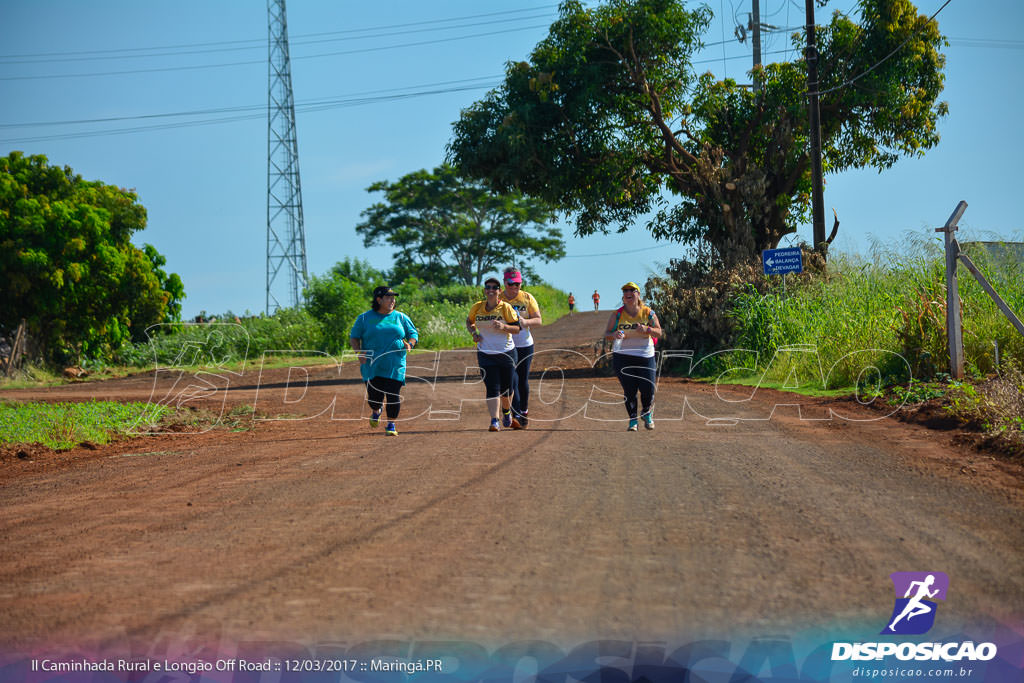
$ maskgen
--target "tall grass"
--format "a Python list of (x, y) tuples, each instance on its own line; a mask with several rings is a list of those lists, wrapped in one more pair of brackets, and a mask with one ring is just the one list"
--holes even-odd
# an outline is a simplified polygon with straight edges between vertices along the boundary
[[(425, 288), (406, 294), (399, 288), (399, 301), (397, 308), (411, 317), (420, 334), (419, 347), (440, 350), (469, 346), (472, 342), (465, 328), (465, 320), (473, 303), (484, 298), (482, 288), (472, 286), (451, 286), (443, 288)], [(546, 325), (568, 313), (567, 293), (545, 284), (527, 285), (524, 289), (536, 298)]]
[[(769, 380), (784, 381), (794, 370), (805, 377), (821, 377), (830, 388), (855, 385), (865, 369), (876, 367), (884, 379), (891, 382), (914, 378), (928, 378), (947, 370), (945, 261), (941, 242), (910, 237), (896, 247), (884, 248), (876, 245), (870, 259), (840, 254), (832, 257), (827, 276), (803, 279), (783, 285), (779, 276), (767, 294), (761, 295), (752, 288), (734, 298), (731, 313), (737, 321), (736, 346), (758, 352), (761, 369)], [(1024, 359), (1024, 340), (966, 269), (961, 267), (959, 279), (967, 370), (979, 375), (994, 372), (996, 347), (1002, 359)], [(970, 257), (1013, 310), (1024, 315), (1024, 266), (1018, 261), (994, 258), (982, 250), (974, 250)], [(780, 348), (807, 345), (818, 353), (788, 353), (783, 361)]]
[(216, 322), (200, 324), (174, 323), (153, 327), (148, 332), (149, 342), (124, 345), (116, 359), (121, 365), (135, 367), (171, 366), (178, 367), (217, 367), (257, 358), (266, 350), (316, 350), (322, 346), (323, 331), (320, 324), (306, 312), (284, 308), (271, 316), (248, 317), (238, 319), (230, 313), (217, 317)]

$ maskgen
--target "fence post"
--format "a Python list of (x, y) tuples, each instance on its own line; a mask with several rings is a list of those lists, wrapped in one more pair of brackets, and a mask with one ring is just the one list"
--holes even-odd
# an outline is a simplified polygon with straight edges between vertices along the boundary
[(957, 281), (957, 268), (959, 252), (959, 246), (953, 234), (958, 230), (957, 224), (967, 208), (967, 203), (961, 200), (943, 227), (934, 231), (944, 233), (946, 268), (947, 309), (946, 314), (948, 347), (950, 359), (950, 376), (958, 380), (964, 378), (964, 366), (960, 303)]
[(22, 319), (17, 329), (9, 357), (7, 362), (5, 375), (9, 378), (13, 376), (13, 372), (18, 363), (26, 342), (25, 338), (26, 334), (26, 321)]

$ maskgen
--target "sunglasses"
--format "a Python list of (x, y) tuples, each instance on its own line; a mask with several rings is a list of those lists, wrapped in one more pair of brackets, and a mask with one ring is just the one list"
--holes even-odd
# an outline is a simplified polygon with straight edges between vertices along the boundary
[(522, 283), (517, 282), (513, 283), (511, 282), (507, 282), (504, 284), (508, 287), (520, 287)]
[(497, 285), (485, 285), (484, 288), (486, 290), (499, 290), (501, 286)]

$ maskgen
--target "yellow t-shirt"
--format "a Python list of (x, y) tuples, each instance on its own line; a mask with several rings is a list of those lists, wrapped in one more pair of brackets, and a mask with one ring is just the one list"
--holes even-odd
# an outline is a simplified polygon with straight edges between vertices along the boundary
[[(655, 353), (654, 339), (649, 336), (640, 336), (614, 340), (613, 352), (642, 357), (653, 357)], [(657, 318), (654, 313), (647, 305), (642, 305), (636, 316), (630, 316), (624, 308), (617, 314), (618, 318), (615, 329), (624, 331), (635, 330), (640, 324), (647, 325), (653, 324)]]
[(482, 352), (491, 354), (502, 353), (512, 350), (515, 346), (511, 333), (497, 331), (490, 323), (498, 318), (509, 324), (518, 323), (519, 317), (515, 309), (508, 303), (500, 300), (495, 309), (487, 310), (486, 305), (486, 300), (476, 302), (470, 309), (468, 320), (472, 322), (482, 339), (477, 345), (477, 349)]
[[(529, 293), (520, 290), (519, 294), (512, 300), (501, 299), (510, 304), (517, 312), (520, 317), (532, 317), (540, 312), (536, 299)], [(525, 329), (512, 335), (515, 347), (520, 348), (532, 346), (534, 342), (530, 329)]]

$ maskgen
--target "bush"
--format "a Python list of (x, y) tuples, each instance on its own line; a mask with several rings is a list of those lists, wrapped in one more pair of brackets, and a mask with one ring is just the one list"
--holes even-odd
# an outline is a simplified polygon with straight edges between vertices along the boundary
[[(748, 263), (725, 269), (707, 270), (702, 265), (685, 260), (673, 259), (665, 275), (650, 277), (646, 284), (646, 294), (662, 325), (664, 349), (685, 349), (694, 351), (698, 358), (714, 352), (738, 346), (764, 352), (776, 349), (782, 337), (768, 311), (750, 306), (771, 290), (772, 282), (763, 275), (761, 263)], [(823, 270), (821, 257), (804, 249), (805, 273), (791, 278), (808, 280)], [(712, 372), (722, 369), (718, 363), (706, 370)], [(758, 338), (740, 342), (752, 332)], [(747, 315), (739, 313), (745, 306)]]
[(182, 367), (215, 367), (258, 357), (266, 350), (321, 350), (324, 346), (323, 326), (304, 310), (282, 309), (271, 316), (238, 318), (230, 313), (212, 318), (210, 324), (168, 324), (150, 328), (148, 343), (129, 344), (122, 348), (117, 359), (120, 364), (135, 367), (169, 366)]
[[(818, 352), (814, 354), (791, 354), (797, 365), (786, 362), (773, 365), (769, 379), (785, 381), (792, 372), (828, 381), (829, 388), (857, 384), (863, 369), (873, 365), (886, 383), (902, 382), (912, 377), (927, 379), (948, 367), (944, 254), (939, 242), (910, 239), (889, 250), (876, 249), (870, 262), (855, 256), (833, 255), (826, 271), (815, 253), (804, 251), (805, 273), (783, 280), (764, 276), (759, 264), (746, 264), (726, 271), (706, 273), (692, 263), (674, 262), (664, 277), (651, 278), (646, 285), (666, 331), (666, 348), (693, 349), (698, 357), (725, 349), (747, 349), (757, 353), (759, 368), (767, 367), (781, 348), (807, 344)], [(1018, 334), (966, 269), (959, 270), (966, 366), (977, 375), (995, 371), (995, 349), (1005, 358), (1024, 359), (1024, 337)], [(1024, 312), (1024, 275), (1021, 264), (1011, 261), (997, 262), (983, 252), (977, 252), (974, 261), (1013, 310)], [(701, 371), (712, 375), (727, 367), (745, 367), (750, 354), (724, 354)]]

